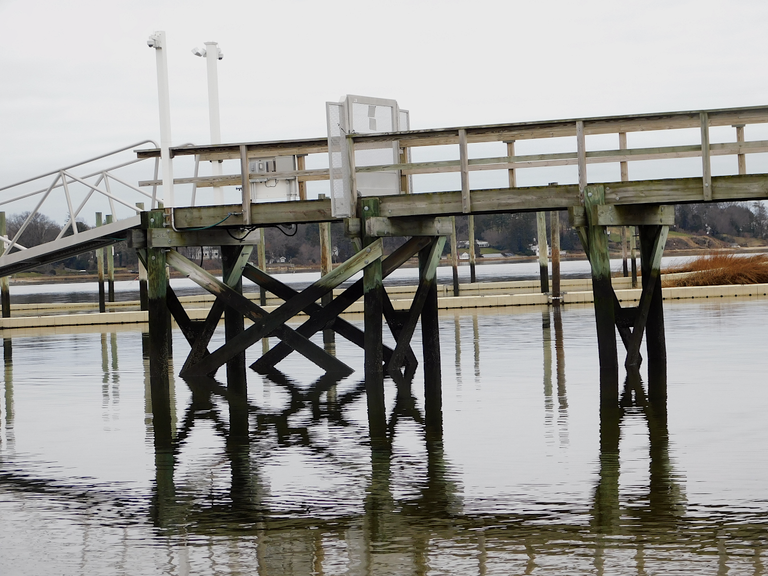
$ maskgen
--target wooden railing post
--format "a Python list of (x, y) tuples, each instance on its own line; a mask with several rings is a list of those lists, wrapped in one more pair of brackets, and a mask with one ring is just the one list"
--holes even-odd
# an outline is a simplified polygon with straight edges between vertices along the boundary
[[(98, 284), (98, 296), (99, 312), (103, 313), (106, 311), (105, 300), (104, 275), (104, 248), (99, 248), (96, 250), (97, 262)], [(96, 227), (101, 227), (103, 224), (101, 212), (96, 212), (95, 219), (96, 223)]]

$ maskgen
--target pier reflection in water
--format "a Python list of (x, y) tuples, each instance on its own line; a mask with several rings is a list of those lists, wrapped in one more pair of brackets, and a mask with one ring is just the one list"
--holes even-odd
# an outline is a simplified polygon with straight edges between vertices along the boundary
[[(302, 359), (286, 361), (268, 375), (249, 374), (248, 394), (228, 390), (225, 382), (200, 377), (171, 381), (171, 395), (154, 403), (140, 333), (128, 329), (121, 332), (23, 335), (6, 341), (0, 444), (0, 551), (12, 574), (66, 573), (275, 574), (421, 574), (570, 573), (645, 574), (674, 571), (763, 574), (768, 506), (762, 479), (767, 471), (764, 372), (762, 319), (768, 316), (768, 303), (756, 301), (718, 306), (690, 304), (668, 306), (669, 404), (649, 397), (645, 372), (625, 375), (618, 406), (599, 405), (592, 311), (588, 308), (456, 312), (442, 315), (443, 379), (441, 401), (426, 408), (420, 370), (412, 383), (387, 384), (386, 442), (369, 443), (364, 384), (354, 376), (339, 381), (323, 376)], [(363, 361), (340, 340), (336, 352), (357, 368)], [(687, 338), (694, 326), (704, 334), (716, 326), (718, 341)], [(460, 374), (473, 374), (471, 386)]]

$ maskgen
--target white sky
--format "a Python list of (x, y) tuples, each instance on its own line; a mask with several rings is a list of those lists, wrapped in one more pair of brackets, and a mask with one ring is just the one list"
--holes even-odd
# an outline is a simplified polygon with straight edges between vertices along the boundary
[(217, 1), (136, 0), (119, 3), (107, 0), (0, 0), (0, 32), (4, 48), (0, 53), (0, 186), (147, 138), (159, 139), (155, 52), (145, 42), (153, 30), (167, 31), (173, 144), (209, 142), (205, 62), (190, 52), (207, 41), (218, 41), (225, 57), (219, 64), (222, 136), (224, 142), (325, 136), (325, 102), (349, 93), (393, 98), (411, 111), (412, 129), (420, 128), (767, 104), (768, 92), (766, 68), (768, 4), (765, 0), (521, 1), (392, 0), (385, 2), (335, 0)]

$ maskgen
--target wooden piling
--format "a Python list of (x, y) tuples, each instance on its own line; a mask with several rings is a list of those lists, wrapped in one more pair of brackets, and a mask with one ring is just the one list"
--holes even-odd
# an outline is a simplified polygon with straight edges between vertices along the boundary
[(475, 237), (475, 228), (474, 215), (469, 214), (468, 219), (469, 255), (470, 267), (470, 283), (476, 283), (476, 260)]
[[(266, 241), (265, 228), (258, 229), (259, 236), (259, 240), (257, 248), (257, 264), (260, 269), (266, 272)], [(267, 292), (265, 288), (260, 286), (259, 291), (260, 298), (259, 299), (261, 306), (265, 306), (267, 298), (266, 297)]]
[[(222, 271), (225, 279), (233, 276), (237, 276), (237, 280), (229, 286), (236, 292), (242, 295), (242, 277), (239, 271), (244, 264), (240, 259), (243, 248), (239, 246), (221, 246), (222, 262)], [(245, 352), (241, 351), (226, 362), (227, 384), (228, 389), (239, 394), (245, 394), (247, 388), (245, 356)], [(226, 307), (224, 312), (225, 320), (225, 340), (230, 341), (244, 331), (244, 318), (242, 314), (230, 307)]]
[(537, 240), (539, 256), (538, 256), (540, 272), (540, 287), (541, 293), (545, 293), (549, 292), (548, 270), (548, 249), (547, 242), (546, 217), (544, 212), (537, 212), (536, 216), (537, 224)]
[[(147, 270), (141, 259), (138, 259), (138, 268), (139, 290), (140, 308), (143, 312), (148, 310), (147, 278)], [(144, 211), (144, 203), (139, 201), (136, 205), (139, 210)], [(204, 248), (200, 247), (201, 251)]]
[[(363, 275), (363, 292), (365, 316), (364, 345), (365, 355), (364, 366), (370, 437), (372, 446), (379, 447), (386, 445), (386, 412), (383, 381), (384, 377), (383, 356), (383, 294), (382, 263), (380, 258), (376, 258), (366, 263)], [(363, 198), (361, 204), (362, 229), (365, 230), (365, 219), (379, 216), (379, 198)], [(372, 244), (376, 239), (363, 235), (363, 247)]]
[[(115, 269), (114, 256), (115, 254), (114, 245), (106, 246), (107, 273), (107, 301), (114, 303), (115, 301)], [(113, 216), (110, 214), (106, 216), (106, 224), (110, 224), (113, 220)]]
[[(170, 386), (168, 370), (170, 353), (168, 327), (171, 320), (166, 301), (168, 279), (166, 263), (166, 252), (160, 248), (147, 248), (149, 335), (149, 358), (150, 380), (153, 414), (159, 412), (164, 414), (170, 405)], [(142, 213), (142, 228), (162, 228), (164, 215), (162, 209)]]
[(551, 242), (552, 274), (551, 293), (553, 304), (557, 306), (560, 304), (561, 291), (560, 284), (560, 213), (557, 211), (551, 211), (550, 216)]
[[(333, 270), (332, 255), (332, 248), (331, 225), (329, 222), (320, 222), (319, 227), (321, 266), (321, 277), (326, 275)], [(326, 347), (331, 346), (335, 344), (335, 331), (331, 328), (327, 328), (323, 330), (323, 342)], [(331, 292), (322, 297), (321, 302), (323, 306), (327, 306), (333, 301), (333, 293)]]
[(667, 359), (664, 323), (661, 279), (658, 268), (654, 271), (654, 263), (653, 252), (654, 246), (662, 231), (662, 226), (640, 226), (641, 269), (643, 289), (653, 281), (653, 286), (649, 286), (653, 291), (648, 312), (645, 329), (648, 369), (649, 397), (656, 403), (665, 403), (667, 394), (666, 389), (666, 381)]
[(631, 270), (631, 287), (636, 289), (637, 285), (637, 267), (636, 256), (637, 258), (636, 249), (636, 229), (633, 225), (629, 230), (630, 234), (630, 248)]
[[(7, 276), (3, 276), (0, 280), (0, 299), (2, 311), (2, 318), (10, 318), (11, 314), (10, 301), (9, 278)], [(7, 237), (7, 233), (6, 216), (4, 210), (0, 214), (0, 236)], [(4, 241), (1, 253), (5, 251), (6, 244)]]
[(627, 227), (625, 226), (620, 227), (621, 233), (622, 262), (623, 277), (629, 277), (628, 260), (628, 248)]
[[(98, 284), (99, 312), (103, 313), (106, 311), (105, 300), (104, 277), (104, 248), (99, 248), (96, 250), (97, 260)], [(96, 227), (101, 227), (103, 224), (101, 212), (96, 212), (95, 218), (96, 220)]]
[(585, 248), (588, 252), (591, 267), (600, 369), (600, 387), (601, 403), (614, 403), (618, 401), (618, 384), (619, 368), (617, 352), (614, 307), (614, 292), (611, 284), (610, 265), (606, 227), (597, 224), (597, 206), (604, 204), (604, 186), (586, 186), (584, 192), (584, 203), (587, 220), (587, 238), (588, 244)]
[(458, 267), (458, 259), (456, 227), (455, 215), (451, 217), (452, 232), (450, 241), (451, 243), (451, 261), (453, 276), (453, 295), (457, 298), (460, 294)]
[[(436, 275), (429, 280), (429, 287), (426, 300), (421, 311), (422, 345), (424, 364), (425, 421), (427, 438), (442, 438), (442, 413), (441, 368), (438, 313), (438, 301)], [(432, 247), (428, 246), (419, 252), (419, 267), (420, 277), (423, 281), (429, 264), (429, 258)], [(434, 238), (433, 243), (437, 242), (438, 238)]]

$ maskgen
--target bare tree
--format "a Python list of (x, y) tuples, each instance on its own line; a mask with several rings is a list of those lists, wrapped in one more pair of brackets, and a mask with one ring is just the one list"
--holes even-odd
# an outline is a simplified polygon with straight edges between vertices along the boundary
[(34, 215), (18, 239), (16, 235), (30, 215), (30, 211), (22, 213), (13, 215), (7, 220), (7, 228), (9, 237), (14, 238), (22, 245), (26, 247), (34, 246), (54, 240), (62, 228), (50, 218), (40, 213)]

